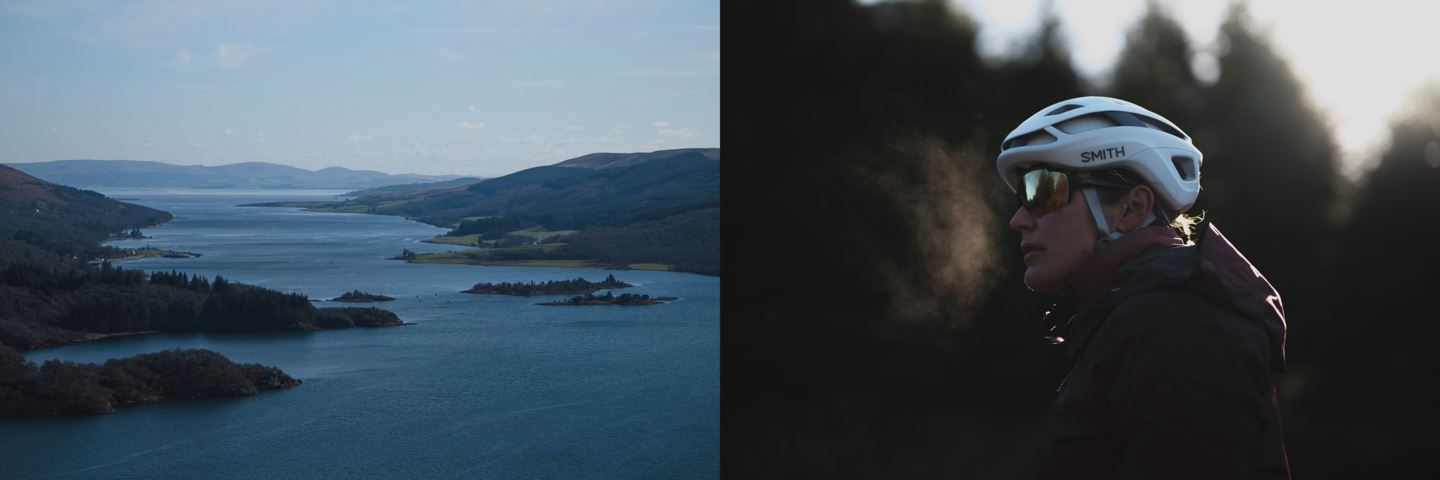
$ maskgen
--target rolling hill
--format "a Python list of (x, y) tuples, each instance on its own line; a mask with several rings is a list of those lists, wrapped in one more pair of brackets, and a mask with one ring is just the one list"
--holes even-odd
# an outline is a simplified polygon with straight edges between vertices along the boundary
[(601, 153), (588, 155), (547, 166), (537, 167), (468, 185), (418, 190), (381, 191), (342, 202), (268, 204), (272, 206), (300, 206), (318, 210), (398, 215), (451, 229), (451, 235), (475, 235), (494, 240), (529, 231), (572, 232), (561, 246), (541, 252), (537, 250), (523, 254), (545, 259), (580, 258), (612, 264), (661, 263), (683, 271), (719, 275), (720, 149), (680, 149), (645, 153)]
[(173, 218), (169, 213), (138, 205), (116, 201), (95, 192), (52, 183), (0, 164), (0, 265), (13, 258), (60, 255), (86, 258), (102, 250), (98, 245), (113, 233), (163, 223)]
[(61, 160), (44, 162), (11, 164), (13, 168), (54, 183), (92, 188), (230, 188), (357, 189), (381, 187), (399, 184), (453, 180), (459, 176), (392, 175), (381, 172), (332, 167), (314, 171), (289, 166), (259, 162), (248, 162), (217, 166), (185, 166), (149, 161), (123, 160)]

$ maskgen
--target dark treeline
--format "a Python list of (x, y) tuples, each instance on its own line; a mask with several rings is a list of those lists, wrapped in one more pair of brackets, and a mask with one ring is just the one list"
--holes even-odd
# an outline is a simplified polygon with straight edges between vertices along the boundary
[(1061, 24), (1049, 11), (1032, 38), (1007, 58), (983, 59), (975, 47), (979, 25), (941, 0), (857, 4), (842, 0), (791, 2), (736, 0), (724, 10), (747, 34), (726, 36), (726, 145), (735, 161), (725, 166), (733, 194), (727, 196), (725, 271), (745, 284), (726, 292), (722, 327), (726, 346), (724, 436), (727, 474), (749, 478), (1021, 478), (1034, 475), (1043, 418), (1066, 366), (1061, 351), (1041, 345), (1037, 328), (1050, 299), (1023, 290), (1018, 237), (1004, 226), (1016, 207), (993, 168), (1001, 138), (1028, 115), (1058, 100), (1085, 94), (1111, 95), (1135, 101), (1179, 123), (1205, 154), (1203, 190), (1195, 210), (1220, 227), (1282, 293), (1289, 322), (1289, 371), (1277, 378), (1291, 462), (1296, 478), (1422, 477), (1437, 417), (1429, 410), (1439, 363), (1419, 340), (1440, 329), (1424, 300), (1433, 288), (1440, 228), (1427, 221), (1440, 204), (1440, 89), (1418, 94), (1414, 108), (1392, 127), (1392, 142), (1371, 174), (1355, 181), (1338, 174), (1339, 152), (1323, 117), (1307, 101), (1302, 85), (1238, 2), (1217, 32), (1216, 73), (1196, 74), (1196, 50), (1172, 16), (1154, 2), (1135, 25), (1083, 25), (1129, 30), (1115, 68), (1096, 85), (1076, 73)]
[(44, 267), (27, 264), (12, 264), (0, 270), (0, 343), (24, 349), (75, 341), (84, 338), (79, 333), (102, 334), (145, 331), (208, 332), (302, 331), (350, 326), (399, 325), (398, 318), (380, 318), (368, 315), (356, 320), (353, 314), (335, 314), (320, 320), (326, 309), (316, 309), (305, 296), (280, 292), (229, 281), (217, 274), (213, 279), (178, 272), (156, 272), (148, 275), (141, 271), (117, 268), (107, 262), (90, 270)]
[(9, 346), (0, 345), (0, 417), (108, 413), (118, 408), (170, 399), (216, 398), (255, 394), (260, 391), (297, 386), (300, 382), (276, 368), (257, 364), (236, 364), (214, 351), (198, 349), (176, 349), (119, 359), (111, 359), (100, 365), (50, 360), (38, 367)]
[(341, 307), (317, 309), (316, 324), (321, 328), (330, 329), (360, 327), (376, 327), (405, 325), (403, 321), (393, 312), (373, 307)]
[(657, 297), (653, 298), (647, 294), (627, 294), (615, 295), (610, 291), (603, 295), (597, 295), (590, 293), (565, 300), (541, 303), (536, 305), (549, 306), (578, 306), (601, 305), (637, 306), (661, 304), (677, 298), (673, 297)]
[(394, 297), (384, 295), (367, 293), (357, 290), (353, 290), (331, 300), (333, 301), (344, 302), (370, 302), (393, 301)]
[(613, 275), (608, 275), (605, 279), (599, 282), (592, 282), (580, 277), (569, 280), (552, 280), (541, 283), (533, 282), (526, 282), (478, 283), (463, 293), (511, 295), (518, 296), (560, 295), (577, 294), (587, 294), (604, 289), (615, 289), (632, 287), (633, 285), (615, 279)]

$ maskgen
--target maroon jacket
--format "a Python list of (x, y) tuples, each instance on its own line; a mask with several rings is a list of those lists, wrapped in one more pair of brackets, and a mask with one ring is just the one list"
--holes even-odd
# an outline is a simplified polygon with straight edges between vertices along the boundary
[(1041, 464), (1041, 478), (1212, 479), (1288, 478), (1289, 472), (1271, 374), (1284, 369), (1285, 320), (1279, 296), (1266, 280), (1212, 224), (1194, 247), (1183, 245), (1168, 227), (1151, 227), (1135, 231), (1102, 248), (1068, 277), (1072, 293), (1047, 316), (1047, 339), (1065, 346), (1073, 366), (1061, 384), (1049, 420), (1049, 436)]

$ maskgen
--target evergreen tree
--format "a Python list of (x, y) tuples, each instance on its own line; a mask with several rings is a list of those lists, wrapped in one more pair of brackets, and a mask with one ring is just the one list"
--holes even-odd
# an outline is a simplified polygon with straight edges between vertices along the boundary
[(994, 119), (996, 123), (991, 127), (1002, 136), (989, 143), (992, 153), (998, 154), (999, 141), (1008, 132), (1036, 110), (1064, 99), (1085, 95), (1087, 90), (1085, 83), (1073, 67), (1067, 42), (1060, 30), (1061, 25), (1051, 2), (1047, 2), (1042, 6), (1040, 28), (1017, 55), (1008, 59), (998, 72), (997, 93), (993, 96), (1004, 104), (996, 105)]
[[(1440, 143), (1440, 84), (1433, 84), (1412, 100), (1413, 111), (1390, 127), (1390, 143), (1367, 180), (1339, 246), (1338, 268), (1323, 280), (1335, 283), (1336, 313), (1333, 322), (1306, 326), (1313, 346), (1306, 351), (1313, 370), (1293, 417), (1298, 421), (1287, 423), (1296, 477), (1335, 478), (1387, 477), (1396, 478), (1424, 478), (1434, 470), (1423, 453), (1440, 424), (1433, 412), (1437, 366), (1431, 344), (1415, 340), (1434, 338), (1440, 331), (1431, 302), (1440, 252), (1429, 246), (1440, 243), (1440, 226), (1427, 220), (1440, 217)], [(1405, 218), (1403, 231), (1395, 229), (1398, 218)]]
[(1109, 95), (1136, 103), (1164, 116), (1193, 136), (1203, 129), (1198, 120), (1204, 90), (1191, 65), (1194, 54), (1184, 30), (1155, 0), (1148, 0), (1145, 14), (1128, 34), (1125, 46), (1118, 58), (1111, 80)]
[(1220, 76), (1206, 94), (1206, 132), (1195, 139), (1205, 156), (1202, 172), (1202, 192), (1192, 212), (1204, 211), (1269, 279), (1281, 293), (1289, 315), (1311, 324), (1321, 322), (1327, 312), (1328, 282), (1312, 273), (1326, 268), (1331, 260), (1326, 254), (1332, 246), (1336, 192), (1335, 146), (1327, 125), (1306, 100), (1302, 86), (1285, 63), (1274, 51), (1265, 35), (1255, 31), (1243, 4), (1235, 4), (1221, 28)]

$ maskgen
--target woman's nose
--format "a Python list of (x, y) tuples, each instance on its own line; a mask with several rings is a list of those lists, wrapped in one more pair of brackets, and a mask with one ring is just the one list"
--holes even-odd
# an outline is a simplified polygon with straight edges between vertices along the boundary
[(1034, 219), (1029, 212), (1024, 206), (1019, 206), (1007, 225), (1013, 230), (1019, 231), (1030, 230), (1034, 228)]

